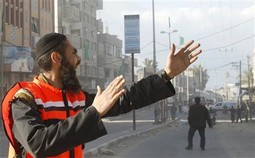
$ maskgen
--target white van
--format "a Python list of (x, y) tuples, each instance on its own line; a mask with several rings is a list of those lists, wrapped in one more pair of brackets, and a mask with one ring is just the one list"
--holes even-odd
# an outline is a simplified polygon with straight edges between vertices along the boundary
[(237, 106), (237, 102), (233, 101), (221, 101), (223, 102), (219, 102), (211, 106), (213, 110), (214, 109), (220, 111), (224, 109), (224, 106), (226, 106), (228, 110), (229, 109), (233, 106), (236, 110)]

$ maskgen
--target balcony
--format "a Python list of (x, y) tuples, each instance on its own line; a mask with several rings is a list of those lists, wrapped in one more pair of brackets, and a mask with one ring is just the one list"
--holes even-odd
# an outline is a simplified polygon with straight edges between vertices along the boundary
[(102, 10), (103, 8), (103, 0), (96, 0), (96, 9), (98, 10)]
[(81, 43), (82, 40), (80, 36), (73, 34), (66, 34), (66, 35), (68, 39), (71, 43), (76, 49), (80, 49), (81, 47), (81, 45), (82, 41)]
[(80, 13), (79, 8), (72, 6), (66, 6), (62, 7), (62, 19), (67, 21), (70, 22), (79, 22), (80, 20)]

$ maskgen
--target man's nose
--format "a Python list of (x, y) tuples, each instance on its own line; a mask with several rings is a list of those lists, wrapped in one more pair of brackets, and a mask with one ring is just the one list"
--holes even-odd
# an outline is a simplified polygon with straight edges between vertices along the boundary
[(77, 60), (80, 61), (81, 61), (81, 58), (78, 54), (77, 56)]

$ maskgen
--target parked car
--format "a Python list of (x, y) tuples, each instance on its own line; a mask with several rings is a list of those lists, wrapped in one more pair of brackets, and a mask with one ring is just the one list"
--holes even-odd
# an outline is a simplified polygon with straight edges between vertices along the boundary
[(237, 102), (233, 101), (221, 101), (223, 102), (219, 102), (209, 107), (213, 107), (211, 108), (214, 109), (218, 111), (220, 111), (224, 110), (225, 105), (227, 110), (228, 109), (229, 109), (233, 106), (236, 110), (237, 106)]

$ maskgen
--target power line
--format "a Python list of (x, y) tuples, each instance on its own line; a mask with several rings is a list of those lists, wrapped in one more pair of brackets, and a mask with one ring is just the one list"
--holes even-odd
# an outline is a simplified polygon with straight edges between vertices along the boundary
[(217, 67), (210, 69), (207, 70), (209, 71), (213, 71), (219, 69), (220, 69), (229, 65), (231, 65), (235, 62), (230, 62), (230, 63), (222, 65), (222, 66)]
[(146, 45), (141, 48), (141, 51), (143, 49), (152, 43), (152, 41), (150, 41), (150, 42), (146, 44)]
[(230, 27), (222, 30), (214, 33), (212, 34), (207, 35), (197, 39), (195, 40), (197, 41), (210, 37), (223, 32), (230, 30), (241, 25), (251, 21), (255, 19), (255, 18), (250, 18), (252, 19), (249, 19), (245, 21)]
[(254, 35), (247, 37), (238, 41), (232, 43), (228, 45), (223, 46), (215, 48), (211, 48), (203, 51), (211, 51), (220, 49), (232, 46), (239, 43), (254, 37), (255, 35)]

